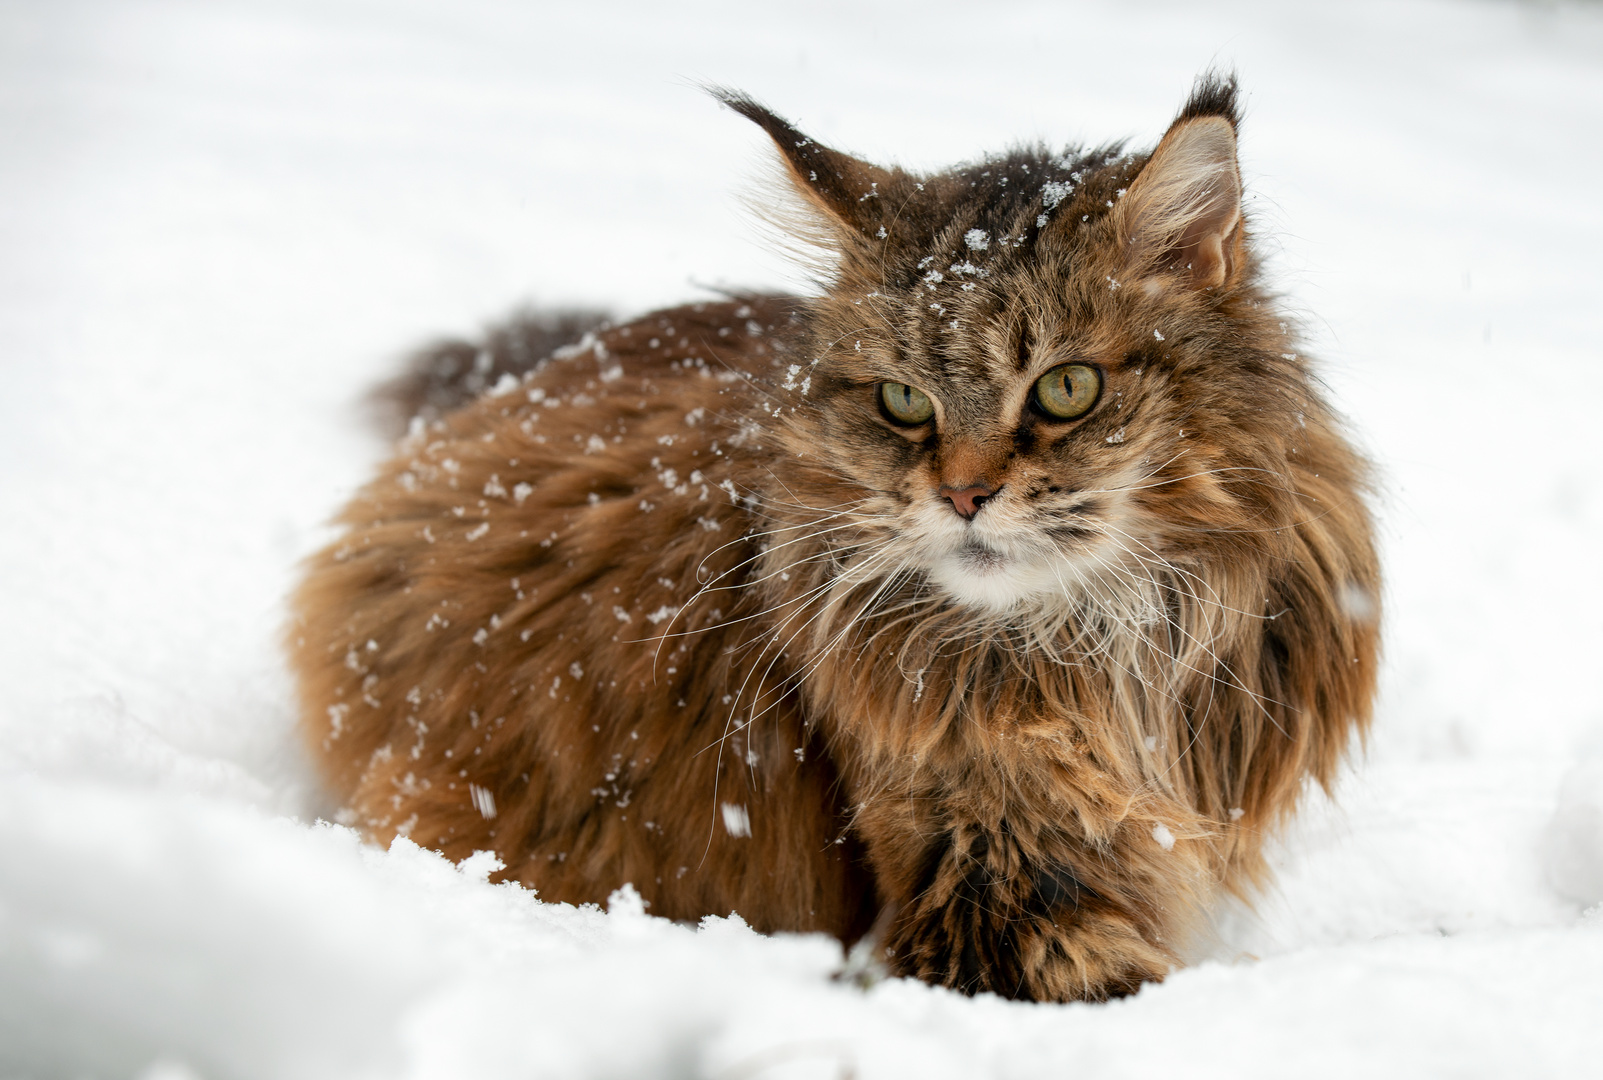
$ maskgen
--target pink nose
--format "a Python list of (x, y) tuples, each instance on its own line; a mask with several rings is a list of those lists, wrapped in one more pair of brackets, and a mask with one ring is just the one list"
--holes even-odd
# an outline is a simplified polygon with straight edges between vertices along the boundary
[(994, 490), (984, 486), (973, 486), (959, 490), (944, 486), (939, 489), (939, 494), (949, 499), (957, 513), (965, 519), (972, 519), (977, 513), (982, 505), (994, 495)]

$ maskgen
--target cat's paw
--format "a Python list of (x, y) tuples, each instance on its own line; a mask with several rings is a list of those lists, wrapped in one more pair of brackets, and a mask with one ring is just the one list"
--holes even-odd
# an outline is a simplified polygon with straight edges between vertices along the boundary
[(1161, 980), (1176, 962), (1171, 952), (1142, 933), (1141, 920), (1087, 887), (1067, 867), (1052, 867), (1016, 881), (979, 881), (971, 873), (942, 897), (927, 893), (906, 907), (886, 940), (887, 960), (895, 972), (970, 993), (992, 992), (1007, 998), (1041, 1001), (1102, 1000), (1135, 992), (1143, 982)]

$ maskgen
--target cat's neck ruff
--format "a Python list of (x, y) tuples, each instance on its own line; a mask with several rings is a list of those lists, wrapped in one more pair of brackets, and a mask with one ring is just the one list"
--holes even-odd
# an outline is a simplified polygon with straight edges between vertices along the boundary
[(1155, 569), (1132, 560), (1112, 546), (1093, 548), (1076, 555), (1046, 554), (1022, 545), (1017, 553), (988, 546), (978, 556), (961, 547), (919, 551), (894, 560), (864, 554), (831, 561), (805, 545), (774, 545), (761, 576), (795, 591), (792, 612), (813, 623), (814, 661), (888, 637), (904, 642), (923, 639), (939, 652), (949, 647), (969, 650), (993, 647), (1014, 655), (1021, 651), (1067, 664), (1091, 655), (1168, 653), (1164, 631), (1180, 609), (1198, 606), (1195, 570)]
[(1092, 606), (1124, 607), (1131, 571), (1115, 563), (1116, 554), (1106, 542), (1067, 552), (1038, 538), (1032, 531), (992, 527), (983, 515), (953, 532), (916, 542), (924, 575), (954, 603), (979, 613), (1009, 619), (1060, 616)]

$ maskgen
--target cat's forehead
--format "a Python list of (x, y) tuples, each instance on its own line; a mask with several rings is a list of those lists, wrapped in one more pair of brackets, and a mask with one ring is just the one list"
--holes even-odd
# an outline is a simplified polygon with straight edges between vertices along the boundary
[[(919, 222), (918, 243), (903, 243), (885, 251), (878, 268), (879, 288), (899, 302), (898, 318), (907, 326), (924, 324), (935, 338), (1001, 321), (1018, 326), (1029, 321), (1020, 313), (1026, 308), (1063, 320), (1075, 314), (1092, 315), (1081, 298), (1074, 298), (1076, 279), (1096, 245), (1097, 226), (1112, 209), (1130, 160), (1121, 158), (1095, 168), (1108, 154), (1089, 162), (1023, 154), (964, 168), (924, 182), (928, 192), (905, 211)], [(1061, 206), (1080, 188), (1099, 191), (1095, 202)]]
[(1121, 147), (1053, 153), (1040, 146), (1023, 148), (917, 180), (896, 216), (914, 227), (886, 235), (899, 250), (887, 253), (903, 271), (933, 258), (937, 270), (942, 259), (979, 264), (1004, 263), (1034, 242), (1049, 225), (1063, 215), (1077, 193), (1106, 188), (1110, 193), (1126, 182), (1136, 159), (1124, 154)]
[(825, 302), (837, 312), (830, 335), (845, 351), (870, 353), (877, 361), (874, 376), (942, 389), (951, 397), (977, 405), (1013, 394), (1052, 364), (1083, 360), (1116, 365), (1120, 357), (1121, 322), (1092, 265), (1097, 261), (1103, 223), (1138, 161), (1109, 148), (1075, 155), (1053, 155), (1037, 147), (922, 178), (900, 211), (900, 236), (887, 236), (877, 258), (856, 262), (844, 288)]
[(1122, 359), (1127, 333), (1108, 299), (1091, 295), (1054, 266), (1036, 265), (1025, 257), (996, 267), (973, 288), (975, 274), (945, 273), (946, 280), (925, 282), (898, 298), (891, 337), (900, 359), (926, 377), (975, 393), (989, 387), (1003, 392), (1023, 380), (1033, 380), (1048, 366), (1078, 360), (1116, 366)]

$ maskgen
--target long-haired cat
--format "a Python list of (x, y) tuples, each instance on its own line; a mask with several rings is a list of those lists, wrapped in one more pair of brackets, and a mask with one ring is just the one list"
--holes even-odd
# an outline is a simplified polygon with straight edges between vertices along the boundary
[(631, 882), (656, 914), (680, 920), (736, 910), (757, 928), (874, 937), (892, 971), (963, 989), (1041, 1000), (1104, 999), (1166, 974), (1209, 898), (1262, 880), (1261, 843), (1311, 779), (1325, 784), (1369, 714), (1376, 670), (1378, 571), (1363, 495), (1366, 465), (1349, 445), (1262, 286), (1241, 208), (1235, 82), (1205, 76), (1153, 152), (1019, 150), (929, 176), (878, 167), (817, 144), (744, 95), (720, 96), (772, 135), (831, 270), (820, 297), (754, 296), (657, 312), (520, 365), (517, 332), (493, 338), (478, 369), (503, 374), (492, 391), (413, 430), (396, 456), (342, 513), (343, 538), (310, 562), (289, 636), (310, 741), (348, 817), (381, 842), (402, 834), (455, 858), (491, 849), (512, 878), (552, 901), (598, 901)]

